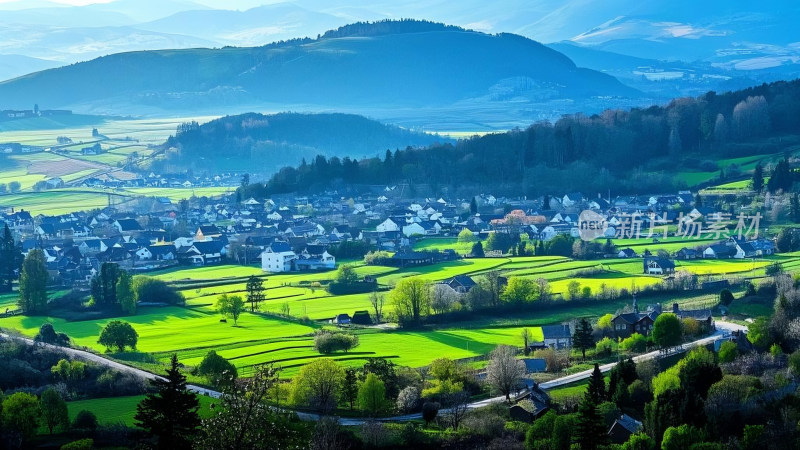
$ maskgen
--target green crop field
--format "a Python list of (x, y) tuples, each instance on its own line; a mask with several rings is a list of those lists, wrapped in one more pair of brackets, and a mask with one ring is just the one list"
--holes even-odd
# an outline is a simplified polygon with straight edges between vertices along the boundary
[[(134, 417), (136, 413), (136, 406), (146, 397), (142, 395), (140, 396), (130, 396), (92, 399), (71, 401), (67, 403), (70, 421), (73, 421), (79, 412), (85, 410), (94, 413), (101, 425), (110, 425), (122, 423), (128, 426), (133, 426), (135, 422)], [(199, 413), (202, 418), (210, 417), (212, 412), (210, 405), (215, 401), (211, 397), (199, 396), (200, 406)]]

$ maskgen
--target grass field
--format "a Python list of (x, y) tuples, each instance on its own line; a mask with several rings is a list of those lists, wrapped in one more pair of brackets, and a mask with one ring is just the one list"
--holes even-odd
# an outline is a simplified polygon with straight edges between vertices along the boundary
[[(67, 402), (70, 421), (73, 421), (79, 412), (85, 410), (94, 413), (98, 419), (99, 424), (104, 425), (110, 425), (120, 423), (124, 424), (128, 426), (133, 426), (135, 422), (134, 417), (136, 413), (136, 407), (145, 396), (134, 396), (103, 398), (80, 400)], [(211, 416), (212, 411), (210, 407), (215, 400), (209, 397), (198, 396), (200, 403), (199, 413), (202, 418), (206, 418)]]

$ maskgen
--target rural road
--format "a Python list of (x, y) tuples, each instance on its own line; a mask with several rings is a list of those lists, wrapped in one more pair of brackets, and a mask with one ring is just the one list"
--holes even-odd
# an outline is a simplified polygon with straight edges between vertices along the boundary
[[(687, 351), (692, 348), (709, 344), (723, 337), (724, 334), (740, 330), (747, 330), (747, 327), (729, 322), (715, 321), (717, 330), (711, 335), (676, 347), (669, 352), (655, 351), (633, 357), (634, 362), (655, 359), (668, 355)], [(96, 354), (76, 349), (57, 346), (49, 344), (37, 343), (42, 346), (65, 352), (70, 355), (112, 368), (119, 371), (135, 374), (147, 379), (164, 378), (152, 373), (110, 360)], [(539, 384), (540, 388), (547, 390), (589, 378), (594, 369), (580, 372)], [(505, 395), (469, 403), (468, 409), (475, 409), (505, 401)], [(421, 419), (421, 413), (416, 413), (378, 419), (381, 421), (404, 422)], [(221, 396), (220, 392), (194, 385), (187, 385), (190, 390), (199, 394), (217, 398)], [(360, 425), (372, 419), (364, 418), (340, 418), (340, 424), (347, 426)], [(315, 421), (320, 419), (320, 415), (311, 413), (297, 412), (299, 419), (307, 421)], [(32, 339), (0, 333), (0, 337), (8, 339), (15, 339), (34, 344)], [(605, 373), (611, 370), (618, 363), (610, 363), (600, 366), (600, 370)], [(440, 413), (447, 413), (445, 409)]]

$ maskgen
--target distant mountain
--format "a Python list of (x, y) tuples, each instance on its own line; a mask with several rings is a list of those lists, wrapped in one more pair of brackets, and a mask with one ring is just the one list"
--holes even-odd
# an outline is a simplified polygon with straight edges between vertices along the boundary
[(43, 70), (60, 66), (59, 62), (34, 58), (21, 55), (8, 55), (0, 54), (0, 81), (15, 78), (29, 73)]
[(568, 101), (579, 107), (592, 98), (639, 97), (640, 93), (608, 75), (578, 67), (566, 56), (527, 38), (510, 34), (490, 35), (429, 22), (413, 21), (393, 21), (373, 24), (357, 23), (327, 33), (318, 39), (295, 40), (261, 47), (151, 51), (117, 54), (61, 68), (36, 73), (0, 84), (0, 99), (9, 107), (38, 103), (86, 112), (141, 113), (164, 111), (196, 112), (198, 108), (215, 107), (281, 108), (310, 106), (325, 109), (348, 110), (378, 107), (389, 109), (462, 106), (471, 108), (492, 107), (553, 110), (547, 103)]
[(199, 10), (183, 11), (162, 19), (138, 25), (138, 29), (163, 33), (199, 36), (229, 45), (245, 46), (260, 45), (272, 42), (302, 37), (313, 37), (342, 24), (342, 19), (328, 14), (310, 11), (290, 3), (280, 3), (250, 9), (246, 11), (208, 10)]
[(220, 118), (201, 125), (196, 123), (187, 123), (180, 126), (175, 136), (171, 136), (164, 145), (167, 150), (166, 159), (156, 163), (164, 165), (163, 170), (192, 170), (198, 174), (213, 166), (217, 170), (243, 170), (253, 174), (267, 175), (286, 165), (299, 164), (303, 158), (309, 162), (317, 156), (359, 158), (383, 155), (387, 149), (404, 149), (408, 147), (424, 147), (436, 143), (452, 143), (450, 139), (435, 135), (414, 132), (368, 119), (361, 116), (346, 114), (312, 114), (284, 113), (269, 115), (249, 113)]

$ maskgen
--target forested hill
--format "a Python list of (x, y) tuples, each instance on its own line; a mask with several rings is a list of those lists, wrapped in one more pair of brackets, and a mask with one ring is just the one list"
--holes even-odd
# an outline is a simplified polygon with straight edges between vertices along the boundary
[(197, 111), (197, 108), (219, 108), (239, 106), (291, 105), (342, 110), (351, 110), (433, 107), (468, 101), (481, 104), (494, 104), (510, 100), (542, 103), (553, 100), (622, 97), (639, 97), (639, 92), (600, 72), (579, 68), (566, 56), (527, 38), (510, 34), (492, 35), (426, 22), (406, 21), (353, 24), (315, 39), (300, 39), (251, 48), (235, 48), (144, 51), (116, 54), (60, 68), (43, 71), (0, 83), (0, 98), (7, 107), (26, 107), (35, 103), (79, 111), (130, 112)]
[(321, 154), (327, 157), (346, 156), (353, 158), (372, 157), (381, 154), (387, 149), (414, 147), (426, 147), (433, 144), (451, 142), (442, 136), (414, 132), (394, 126), (381, 123), (361, 116), (346, 114), (315, 114), (283, 113), (271, 115), (249, 113), (240, 115), (223, 117), (201, 125), (195, 122), (182, 124), (163, 146), (167, 149), (167, 162), (170, 170), (192, 169), (196, 172), (207, 170), (210, 165), (231, 170), (245, 170), (253, 174), (271, 174), (282, 166), (299, 164), (303, 158), (310, 160)]
[(610, 110), (596, 116), (568, 115), (553, 123), (537, 123), (524, 130), (515, 130), (500, 134), (492, 134), (428, 148), (397, 151), (378, 159), (364, 160), (346, 169), (340, 164), (318, 159), (306, 166), (284, 168), (264, 186), (252, 185), (254, 195), (327, 188), (321, 180), (354, 184), (392, 184), (404, 182), (450, 188), (450, 192), (477, 186), (497, 192), (532, 195), (578, 190), (588, 193), (612, 191), (634, 193), (662, 192), (692, 186), (691, 179), (679, 176), (681, 172), (729, 176), (744, 175), (733, 163), (725, 163), (725, 159), (774, 154), (797, 150), (800, 139), (800, 79), (790, 82), (779, 82), (724, 94), (708, 93), (700, 97), (676, 99), (666, 106), (627, 110)]

